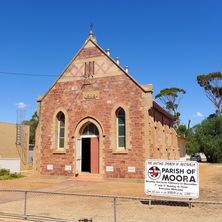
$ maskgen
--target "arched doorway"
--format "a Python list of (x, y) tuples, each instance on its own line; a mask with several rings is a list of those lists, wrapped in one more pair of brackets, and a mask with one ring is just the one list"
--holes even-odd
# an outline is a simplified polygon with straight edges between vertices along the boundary
[(77, 151), (77, 156), (78, 156), (76, 165), (78, 169), (77, 171), (78, 173), (85, 172), (96, 174), (100, 173), (99, 172), (99, 131), (96, 125), (91, 122), (86, 122), (88, 123), (84, 124), (80, 130), (80, 135), (78, 147), (75, 148), (79, 149)]

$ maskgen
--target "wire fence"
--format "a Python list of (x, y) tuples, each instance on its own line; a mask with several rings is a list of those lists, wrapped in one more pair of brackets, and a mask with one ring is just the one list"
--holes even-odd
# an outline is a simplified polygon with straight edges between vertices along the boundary
[[(190, 217), (199, 215), (199, 221), (206, 221), (206, 217), (208, 216), (214, 221), (222, 221), (222, 202), (212, 201), (187, 200), (161, 199), (150, 197), (146, 198), (140, 197), (123, 196), (101, 195), (87, 194), (71, 193), (18, 190), (0, 190), (0, 217), (14, 217), (28, 220), (45, 221), (70, 222), (93, 222), (97, 221), (116, 222), (128, 221), (126, 222), (144, 221), (156, 221), (157, 216), (161, 222), (161, 217), (172, 219), (174, 213), (178, 221), (184, 221), (183, 215), (187, 222)], [(202, 207), (198, 205), (204, 205), (208, 207)], [(193, 206), (195, 206), (195, 210), (192, 210)], [(167, 210), (163, 207), (168, 207)], [(211, 215), (216, 215), (215, 218)]]

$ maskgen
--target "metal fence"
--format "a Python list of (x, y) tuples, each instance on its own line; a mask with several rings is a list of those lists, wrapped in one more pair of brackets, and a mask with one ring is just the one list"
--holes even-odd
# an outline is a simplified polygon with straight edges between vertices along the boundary
[[(161, 199), (150, 197), (146, 198), (140, 197), (122, 196), (102, 195), (55, 192), (32, 191), (24, 190), (0, 190), (0, 217), (11, 217), (37, 221), (79, 222), (95, 222), (100, 221), (111, 222), (130, 221), (128, 222), (141, 221), (151, 221), (156, 221), (157, 216), (161, 221), (161, 217), (165, 218), (169, 217), (172, 221), (173, 213), (178, 212), (175, 216), (178, 221), (178, 214), (183, 222), (183, 216), (186, 217), (186, 221), (188, 221), (190, 216), (199, 215), (199, 219), (203, 221), (201, 217), (201, 214), (205, 220), (208, 213), (212, 221), (216, 221), (219, 217), (222, 222), (222, 202), (210, 201), (189, 200)], [(201, 204), (208, 207), (196, 207)], [(213, 214), (217, 216), (214, 219), (212, 216)], [(195, 206), (195, 211), (193, 210), (192, 206)]]

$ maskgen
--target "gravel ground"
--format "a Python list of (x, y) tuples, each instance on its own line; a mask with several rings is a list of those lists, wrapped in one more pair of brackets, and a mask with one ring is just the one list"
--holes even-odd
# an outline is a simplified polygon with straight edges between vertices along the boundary
[[(53, 195), (47, 195), (33, 194), (28, 196), (27, 207), (27, 213), (30, 215), (35, 215), (39, 216), (63, 218), (69, 221), (77, 221), (83, 218), (92, 218), (93, 222), (98, 221), (113, 221), (113, 200), (109, 198), (96, 198)], [(186, 221), (201, 222), (222, 222), (222, 205), (202, 205), (196, 204), (191, 208), (180, 206), (168, 206), (156, 204), (151, 206), (144, 204), (137, 200), (117, 200), (117, 221), (126, 221), (132, 222), (136, 221), (163, 222), (182, 222)], [(4, 184), (0, 183), (0, 189), (6, 189), (8, 183), (8, 189), (30, 189), (66, 192), (103, 194), (127, 196), (145, 196), (143, 181), (121, 180), (108, 180), (97, 182), (82, 182), (63, 177), (37, 177), (29, 174), (27, 177), (11, 181), (4, 181)], [(208, 164), (204, 163), (200, 165), (200, 199), (205, 200), (222, 201), (222, 165), (216, 164)], [(22, 214), (24, 203), (22, 195), (13, 193), (0, 193), (0, 211), (6, 213)], [(0, 221), (11, 221), (5, 219), (0, 217)]]

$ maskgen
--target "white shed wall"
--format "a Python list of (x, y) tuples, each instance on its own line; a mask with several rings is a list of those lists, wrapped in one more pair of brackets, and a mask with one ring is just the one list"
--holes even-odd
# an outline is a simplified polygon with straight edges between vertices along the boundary
[(0, 158), (0, 169), (5, 168), (5, 169), (9, 169), (11, 173), (18, 172), (20, 172), (20, 159), (14, 159), (10, 158), (12, 159), (6, 158)]

